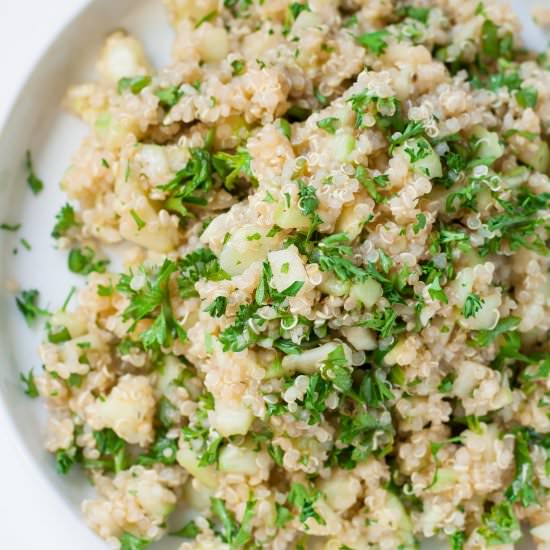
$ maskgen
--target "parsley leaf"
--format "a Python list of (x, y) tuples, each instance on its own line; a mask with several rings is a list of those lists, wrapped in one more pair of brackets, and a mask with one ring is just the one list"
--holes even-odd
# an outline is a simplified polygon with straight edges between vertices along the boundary
[(456, 531), (447, 537), (450, 545), (450, 550), (463, 550), (464, 545), (466, 540), (466, 536), (464, 532), (460, 531)]
[(418, 234), (420, 231), (426, 227), (426, 223), (427, 219), (425, 214), (423, 213), (418, 213), (416, 216), (417, 221), (418, 222), (413, 225), (413, 230), (414, 234)]
[(51, 235), (53, 238), (57, 239), (65, 235), (68, 231), (68, 230), (77, 225), (76, 217), (74, 209), (70, 204), (66, 203), (66, 204), (62, 206), (60, 210), (56, 215), (56, 222), (53, 228)]
[(377, 31), (369, 32), (356, 37), (357, 42), (362, 46), (369, 50), (373, 53), (378, 56), (384, 53), (388, 45), (385, 39), (390, 36), (390, 32), (386, 30), (381, 30)]
[(25, 164), (27, 172), (27, 182), (33, 194), (36, 195), (40, 193), (44, 189), (44, 184), (42, 180), (35, 174), (33, 165), (32, 156), (30, 150), (27, 150)]
[(526, 108), (530, 108), (534, 109), (536, 107), (538, 99), (538, 93), (537, 89), (531, 86), (526, 86), (517, 91), (515, 96), (516, 100), (521, 107)]
[(520, 319), (516, 317), (511, 316), (500, 320), (495, 327), (496, 328), (477, 331), (470, 344), (476, 347), (487, 347), (498, 337), (516, 329), (520, 323)]
[(56, 470), (58, 474), (63, 475), (67, 475), (74, 465), (81, 461), (81, 455), (78, 448), (73, 445), (66, 449), (61, 449), (57, 450), (55, 454), (56, 464)]
[(518, 541), (521, 537), (521, 530), (519, 522), (515, 515), (511, 504), (505, 500), (491, 507), (491, 511), (482, 515), (482, 524), (478, 531), (484, 538), (488, 545), (512, 544)]
[(290, 489), (287, 499), (288, 503), (298, 509), (299, 513), (299, 520), (304, 524), (309, 518), (313, 518), (319, 525), (326, 525), (326, 521), (319, 514), (314, 507), (315, 502), (319, 496), (319, 492), (315, 490), (308, 490), (302, 483), (292, 483)]
[(169, 346), (175, 336), (182, 341), (186, 339), (185, 331), (174, 318), (170, 303), (169, 282), (171, 276), (177, 269), (176, 263), (166, 259), (162, 265), (156, 270), (147, 271), (141, 267), (139, 276), (145, 278), (145, 283), (138, 291), (132, 287), (133, 273), (123, 274), (117, 286), (117, 290), (128, 296), (130, 303), (123, 313), (123, 321), (134, 320), (128, 331), (134, 330), (138, 322), (147, 318), (153, 320), (152, 325), (138, 336), (146, 349), (158, 350), (163, 346)]
[(298, 180), (298, 188), (299, 186), (298, 195), (299, 199), (298, 204), (299, 209), (301, 210), (303, 214), (310, 218), (312, 225), (309, 232), (311, 234), (314, 230), (322, 221), (317, 213), (317, 209), (320, 203), (316, 193), (315, 187), (306, 185), (302, 180)]
[(24, 290), (19, 297), (16, 297), (16, 303), (19, 310), (21, 312), (29, 326), (40, 316), (49, 316), (50, 314), (48, 311), (40, 308), (37, 303), (39, 298), (39, 291), (35, 289), (31, 289), (29, 290)]
[(472, 293), (467, 296), (463, 306), (462, 313), (465, 318), (475, 317), (481, 308), (485, 301), (477, 295)]
[(130, 91), (132, 94), (137, 95), (146, 87), (151, 83), (152, 79), (149, 75), (142, 75), (144, 76), (125, 77), (121, 78), (118, 82), (117, 87), (117, 91), (119, 95), (123, 94), (126, 91)]
[(348, 392), (351, 388), (352, 384), (352, 369), (347, 357), (346, 357), (343, 345), (339, 345), (328, 354), (326, 360), (322, 363), (321, 372), (324, 378), (329, 381), (340, 391), (344, 393)]
[(109, 262), (108, 260), (99, 260), (95, 261), (95, 254), (93, 249), (89, 247), (85, 247), (81, 249), (77, 248), (71, 249), (68, 258), (68, 267), (71, 272), (82, 275), (88, 275), (93, 272), (104, 273)]
[(242, 548), (251, 540), (252, 536), (251, 524), (254, 514), (255, 500), (249, 500), (246, 505), (242, 521), (240, 525), (236, 521), (233, 514), (227, 510), (224, 500), (212, 496), (211, 501), (211, 508), (214, 515), (220, 520), (222, 527), (220, 534), (222, 541), (230, 545), (231, 548)]
[(119, 539), (121, 545), (120, 550), (144, 550), (153, 542), (149, 540), (137, 537), (127, 532), (125, 532)]
[(440, 277), (436, 276), (433, 281), (428, 287), (428, 292), (430, 296), (431, 296), (433, 300), (437, 300), (445, 304), (449, 302), (446, 294), (442, 288), (440, 284)]
[(385, 403), (386, 401), (394, 399), (395, 397), (391, 390), (391, 385), (387, 380), (383, 378), (378, 369), (374, 369), (365, 373), (360, 385), (359, 396), (369, 407), (378, 407)]
[(153, 94), (158, 97), (160, 105), (166, 110), (170, 110), (174, 106), (177, 104), (180, 99), (184, 94), (180, 89), (180, 85), (176, 85), (157, 90)]
[(317, 126), (322, 129), (331, 134), (335, 134), (337, 129), (340, 127), (340, 119), (336, 117), (328, 117), (323, 119), (322, 119), (317, 122)]
[(534, 466), (529, 451), (529, 443), (527, 434), (519, 429), (515, 435), (515, 448), (514, 452), (515, 462), (515, 476), (513, 481), (506, 491), (505, 496), (510, 503), (514, 503), (518, 500), (525, 508), (531, 504), (538, 502), (533, 484), (535, 479)]
[(220, 281), (225, 279), (229, 279), (229, 275), (220, 268), (218, 260), (215, 254), (209, 248), (199, 248), (178, 261), (178, 272), (177, 283), (179, 294), (183, 299), (198, 296), (198, 292), (195, 289), (195, 284), (201, 279), (213, 281)]
[(223, 152), (216, 153), (213, 158), (213, 164), (216, 170), (221, 176), (224, 181), (224, 186), (229, 190), (234, 189), (235, 180), (241, 176), (253, 182), (256, 182), (251, 165), (252, 158), (248, 151), (243, 148), (239, 148), (235, 154), (231, 154)]
[(180, 529), (174, 532), (171, 532), (170, 535), (179, 537), (193, 539), (201, 532), (195, 521), (189, 521)]
[(20, 373), (20, 379), (25, 387), (24, 392), (27, 396), (31, 398), (35, 398), (39, 397), (39, 393), (35, 381), (33, 370), (31, 369), (26, 376), (22, 373)]
[(225, 313), (227, 306), (227, 298), (223, 296), (217, 296), (211, 304), (206, 307), (204, 311), (208, 313), (213, 317), (222, 317)]
[(15, 232), (17, 231), (21, 228), (22, 224), (21, 223), (17, 224), (0, 223), (0, 230), (10, 231), (11, 232)]

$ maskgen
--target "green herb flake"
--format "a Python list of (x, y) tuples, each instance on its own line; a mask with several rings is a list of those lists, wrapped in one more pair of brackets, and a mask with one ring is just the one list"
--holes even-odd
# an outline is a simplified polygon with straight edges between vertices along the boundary
[(322, 129), (331, 134), (335, 134), (337, 130), (340, 126), (340, 120), (336, 117), (328, 117), (323, 119), (322, 119), (317, 122), (317, 126)]
[(130, 209), (130, 214), (136, 224), (138, 231), (140, 231), (146, 226), (146, 222), (142, 219), (134, 209)]
[(35, 289), (31, 289), (22, 291), (19, 297), (16, 297), (16, 304), (20, 312), (21, 312), (29, 326), (40, 316), (44, 316), (46, 317), (50, 315), (48, 311), (38, 307), (39, 291)]
[(60, 210), (56, 215), (56, 222), (51, 233), (51, 236), (56, 239), (58, 239), (66, 235), (67, 232), (73, 227), (78, 226), (74, 209), (70, 204), (67, 203), (62, 206)]
[(205, 16), (199, 19), (195, 25), (195, 29), (198, 29), (203, 23), (211, 21), (217, 17), (218, 13), (216, 10), (215, 10), (205, 15)]
[(146, 539), (135, 536), (127, 532), (125, 532), (119, 539), (121, 545), (119, 550), (145, 550), (153, 541)]
[(427, 219), (425, 214), (423, 213), (418, 213), (416, 216), (417, 221), (418, 222), (413, 225), (413, 230), (414, 234), (418, 234), (421, 230), (425, 228), (426, 226)]
[(299, 520), (304, 524), (309, 518), (313, 518), (319, 525), (326, 525), (326, 521), (319, 514), (315, 509), (314, 505), (319, 495), (318, 491), (312, 490), (308, 490), (302, 483), (292, 483), (290, 489), (287, 499), (287, 501), (299, 511)]
[(517, 102), (521, 107), (534, 109), (536, 107), (538, 99), (538, 93), (537, 89), (531, 86), (523, 87), (520, 90), (516, 92), (515, 97)]
[(200, 532), (200, 529), (194, 521), (190, 521), (185, 524), (182, 528), (174, 532), (171, 532), (170, 535), (173, 536), (190, 539), (194, 539)]
[(472, 293), (467, 296), (462, 311), (463, 316), (467, 319), (473, 317), (475, 317), (482, 307), (485, 301), (477, 295)]
[(38, 194), (44, 189), (44, 184), (42, 180), (38, 178), (34, 170), (32, 155), (30, 150), (27, 150), (26, 153), (25, 165), (27, 172), (27, 183), (31, 190), (34, 195)]
[(121, 78), (118, 82), (117, 86), (117, 90), (118, 94), (122, 94), (127, 91), (128, 91), (135, 95), (139, 94), (144, 88), (151, 84), (152, 78), (147, 75), (141, 75), (143, 76), (125, 77)]
[(498, 338), (498, 337), (516, 329), (520, 323), (520, 319), (516, 317), (511, 316), (500, 320), (495, 327), (496, 328), (477, 331), (471, 341), (471, 345), (477, 347), (487, 347)]
[(24, 392), (27, 396), (31, 398), (35, 398), (39, 397), (39, 393), (35, 381), (33, 370), (31, 369), (27, 375), (20, 373), (20, 379), (24, 386)]
[(227, 306), (227, 298), (224, 296), (218, 296), (206, 307), (204, 311), (208, 313), (213, 317), (217, 318), (221, 317), (225, 314)]
[(508, 544), (513, 544), (521, 538), (521, 527), (510, 503), (506, 501), (501, 502), (493, 505), (490, 512), (483, 514), (482, 519), (482, 524), (479, 531), (489, 546)]
[(159, 89), (154, 92), (154, 95), (158, 97), (160, 105), (166, 110), (169, 110), (177, 104), (180, 99), (184, 94), (180, 89), (180, 85), (175, 85), (165, 88)]
[(380, 30), (378, 31), (368, 32), (356, 37), (358, 43), (365, 48), (369, 50), (374, 54), (378, 56), (384, 53), (388, 46), (388, 45), (385, 39), (390, 36), (390, 32), (386, 30)]
[(68, 267), (71, 272), (85, 276), (93, 272), (104, 273), (109, 262), (108, 260), (95, 260), (95, 253), (93, 249), (89, 247), (82, 248), (72, 248), (68, 257)]
[(8, 231), (10, 232), (14, 232), (18, 231), (21, 227), (22, 225), (21, 223), (17, 224), (13, 224), (4, 223), (0, 224), (0, 230)]
[(231, 62), (232, 71), (232, 75), (235, 76), (239, 76), (243, 74), (245, 70), (245, 61), (240, 59), (236, 59)]

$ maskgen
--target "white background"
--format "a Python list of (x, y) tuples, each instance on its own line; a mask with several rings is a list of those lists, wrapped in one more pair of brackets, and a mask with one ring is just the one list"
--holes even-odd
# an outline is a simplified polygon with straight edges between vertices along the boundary
[[(7, 419), (0, 416), (1, 449), (0, 456), (0, 524), (2, 533), (0, 547), (9, 550), (84, 550), (74, 538), (66, 525), (75, 522), (75, 517), (66, 506), (45, 487), (46, 483), (31, 466), (13, 435)], [(66, 22), (87, 0), (0, 0), (3, 10), (0, 19), (0, 72), (2, 79), (0, 86), (0, 126), (3, 121), (22, 84), (46, 46)]]

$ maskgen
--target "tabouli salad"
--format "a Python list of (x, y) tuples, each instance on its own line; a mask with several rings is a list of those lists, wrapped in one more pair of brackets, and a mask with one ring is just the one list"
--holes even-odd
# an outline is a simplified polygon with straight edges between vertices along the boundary
[[(116, 550), (143, 550), (166, 535), (182, 550), (237, 549), (410, 550), (434, 536), (455, 549), (513, 548), (526, 532), (538, 549), (550, 549), (550, 286), (548, 250), (550, 235), (550, 57), (523, 49), (517, 20), (509, 8), (491, 0), (308, 0), (166, 0), (175, 35), (170, 65), (154, 69), (139, 39), (121, 30), (108, 37), (98, 60), (98, 80), (70, 88), (65, 105), (91, 127), (90, 133), (75, 153), (61, 184), (68, 201), (61, 206), (51, 234), (58, 248), (68, 251), (68, 269), (85, 277), (84, 285), (57, 312), (44, 311), (37, 289), (17, 293), (17, 305), (30, 324), (44, 317), (47, 329), (40, 349), (43, 371), (23, 375), (28, 395), (45, 399), (50, 413), (46, 441), (61, 475), (78, 470), (88, 475), (98, 495), (82, 504), (87, 523)], [(43, 187), (28, 153), (29, 185), (37, 196)], [(115, 250), (124, 272), (112, 270), (105, 246), (121, 243)], [(4, 223), (2, 230), (19, 231), (19, 225)]]

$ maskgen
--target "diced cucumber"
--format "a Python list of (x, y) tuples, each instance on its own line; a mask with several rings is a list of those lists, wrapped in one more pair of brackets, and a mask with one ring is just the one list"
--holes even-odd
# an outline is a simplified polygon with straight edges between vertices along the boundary
[(350, 281), (343, 281), (330, 272), (325, 272), (327, 273), (323, 273), (323, 279), (321, 283), (318, 287), (322, 292), (328, 295), (340, 297), (348, 294), (350, 289)]
[(502, 176), (507, 184), (507, 187), (512, 188), (518, 187), (520, 185), (525, 183), (529, 177), (530, 173), (529, 169), (524, 166), (518, 166), (513, 169), (506, 172)]
[(281, 292), (285, 290), (295, 283), (300, 282), (305, 283), (307, 276), (303, 261), (296, 246), (292, 245), (288, 248), (268, 253), (268, 260), (270, 264), (272, 272), (271, 284), (277, 291)]
[(221, 268), (229, 274), (233, 276), (243, 273), (251, 264), (265, 259), (269, 251), (279, 247), (280, 239), (278, 235), (270, 237), (266, 234), (270, 231), (264, 227), (252, 224), (247, 224), (237, 229), (230, 235), (221, 252), (219, 258)]
[(327, 152), (332, 154), (336, 159), (342, 162), (348, 161), (356, 145), (356, 139), (349, 133), (339, 133), (331, 138), (331, 143)]
[(305, 215), (302, 212), (297, 205), (288, 205), (285, 199), (279, 203), (275, 212), (274, 218), (275, 224), (284, 229), (296, 229), (307, 230), (311, 224), (311, 220)]
[(447, 490), (454, 485), (458, 479), (458, 475), (456, 471), (452, 469), (448, 468), (438, 468), (435, 482), (428, 490), (435, 493), (442, 492)]
[(350, 296), (362, 303), (365, 307), (370, 308), (383, 296), (383, 290), (379, 282), (373, 279), (366, 279), (364, 282), (352, 284), (350, 291)]
[(330, 342), (297, 355), (288, 355), (283, 358), (282, 365), (286, 372), (299, 372), (305, 374), (312, 374), (316, 372), (331, 352), (341, 345), (344, 347), (346, 357), (349, 357), (351, 364), (351, 350), (347, 345), (336, 342)]
[(252, 476), (258, 473), (259, 469), (257, 462), (258, 453), (250, 449), (229, 444), (222, 449), (219, 456), (219, 469), (224, 472), (240, 474)]
[(240, 402), (236, 403), (225, 403), (218, 400), (215, 404), (214, 413), (212, 419), (212, 424), (221, 435), (227, 437), (234, 435), (245, 435), (248, 431), (252, 423), (254, 418), (250, 409)]
[(214, 466), (209, 466), (203, 467), (199, 466), (197, 457), (187, 443), (180, 444), (180, 447), (177, 453), (177, 462), (194, 477), (198, 479), (205, 486), (210, 489), (215, 489), (218, 484), (218, 475)]
[(533, 149), (530, 144), (517, 152), (517, 155), (520, 160), (538, 172), (547, 173), (550, 162), (550, 150), (548, 144), (544, 141), (539, 141)]
[(499, 135), (495, 132), (492, 132), (480, 126), (476, 126), (471, 134), (476, 138), (477, 152), (478, 158), (492, 158), (495, 160), (501, 157), (505, 151), (504, 145), (500, 143)]
[(357, 351), (369, 351), (374, 350), (378, 347), (377, 339), (373, 331), (365, 327), (358, 326), (342, 327), (341, 332), (348, 341)]
[(443, 173), (440, 157), (425, 138), (409, 139), (404, 145), (397, 149), (408, 159), (414, 171), (419, 174), (432, 178), (437, 178), (442, 177)]

